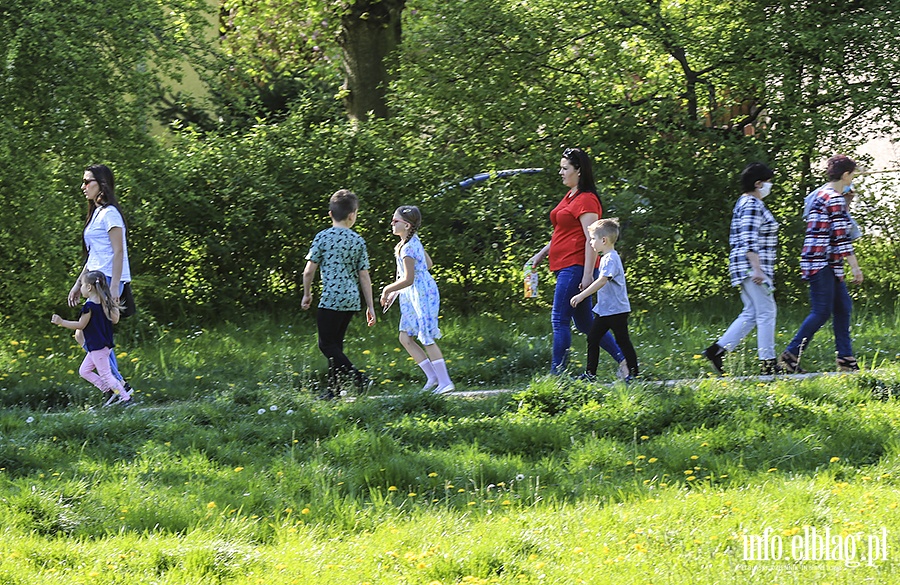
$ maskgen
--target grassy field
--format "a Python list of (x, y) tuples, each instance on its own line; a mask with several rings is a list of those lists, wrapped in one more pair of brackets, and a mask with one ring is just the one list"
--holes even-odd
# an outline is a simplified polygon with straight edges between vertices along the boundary
[[(900, 583), (899, 403), (889, 396), (900, 394), (900, 343), (896, 313), (857, 312), (853, 338), (867, 372), (773, 381), (736, 377), (756, 372), (754, 337), (725, 362), (736, 376), (713, 379), (698, 354), (727, 325), (733, 306), (635, 316), (634, 336), (646, 379), (638, 384), (613, 383), (613, 363), (607, 363), (609, 383), (600, 385), (546, 376), (550, 332), (546, 315), (488, 316), (445, 323), (443, 346), (460, 390), (503, 390), (480, 395), (437, 397), (416, 392), (422, 378), (399, 347), (391, 321), (369, 330), (355, 322), (346, 349), (378, 382), (369, 395), (328, 402), (313, 400), (322, 365), (310, 320), (224, 322), (210, 329), (168, 327), (143, 319), (120, 328), (120, 361), (138, 391), (139, 405), (100, 410), (98, 393), (76, 376), (81, 351), (55, 328), (7, 337), (0, 349), (5, 368), (0, 376), (0, 584), (150, 584), (577, 583)], [(833, 370), (830, 332), (823, 330), (803, 362), (811, 370)], [(804, 314), (783, 310), (777, 340), (782, 347)], [(575, 337), (576, 359), (583, 359), (583, 337)]]

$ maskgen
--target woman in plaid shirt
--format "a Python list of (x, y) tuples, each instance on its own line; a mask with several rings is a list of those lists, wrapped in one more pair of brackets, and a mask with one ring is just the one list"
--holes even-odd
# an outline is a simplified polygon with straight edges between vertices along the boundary
[(758, 354), (762, 374), (775, 374), (777, 366), (775, 347), (775, 327), (777, 310), (773, 294), (774, 288), (774, 264), (776, 258), (778, 223), (762, 201), (771, 191), (774, 172), (763, 163), (752, 163), (741, 172), (741, 185), (744, 192), (738, 199), (733, 210), (729, 241), (731, 249), (729, 257), (729, 273), (732, 285), (740, 287), (744, 309), (718, 341), (706, 349), (703, 353), (717, 373), (724, 374), (723, 359), (726, 352), (734, 349), (755, 327), (757, 331)]
[(850, 336), (850, 320), (852, 304), (845, 281), (844, 261), (851, 266), (851, 282), (859, 284), (864, 280), (854, 252), (851, 237), (851, 223), (847, 202), (843, 194), (844, 189), (851, 186), (856, 167), (856, 162), (844, 155), (836, 155), (827, 161), (827, 175), (829, 182), (818, 191), (810, 206), (805, 238), (800, 262), (802, 278), (809, 282), (811, 311), (781, 356), (781, 364), (785, 370), (794, 373), (805, 373), (799, 365), (800, 357), (816, 332), (832, 317), (838, 370), (853, 371), (860, 369), (853, 354)]

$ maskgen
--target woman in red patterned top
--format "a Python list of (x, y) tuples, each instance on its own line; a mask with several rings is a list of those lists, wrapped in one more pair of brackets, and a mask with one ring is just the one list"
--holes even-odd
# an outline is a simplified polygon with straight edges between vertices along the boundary
[(845, 155), (837, 155), (827, 161), (827, 173), (829, 182), (817, 191), (815, 197), (810, 201), (805, 238), (800, 263), (802, 278), (809, 283), (811, 311), (781, 356), (782, 367), (790, 373), (804, 373), (799, 364), (800, 358), (816, 332), (831, 318), (834, 332), (838, 370), (853, 371), (860, 369), (853, 354), (850, 333), (850, 322), (852, 303), (845, 281), (844, 262), (850, 264), (852, 283), (861, 284), (864, 279), (855, 255), (851, 237), (852, 227), (847, 203), (842, 192), (851, 185), (857, 164)]
[[(560, 174), (563, 184), (570, 189), (549, 215), (554, 229), (550, 242), (528, 261), (534, 268), (549, 254), (550, 269), (557, 277), (551, 320), (553, 335), (551, 374), (561, 374), (565, 369), (571, 344), (571, 322), (574, 321), (579, 331), (586, 334), (590, 329), (593, 319), (591, 311), (591, 301), (587, 299), (574, 308), (570, 305), (571, 298), (594, 281), (598, 256), (589, 244), (588, 227), (602, 215), (602, 205), (595, 185), (590, 158), (579, 148), (569, 148), (564, 151), (560, 163)], [(601, 341), (601, 347), (619, 363), (619, 376), (624, 377), (628, 372), (624, 356), (611, 334), (607, 333)]]

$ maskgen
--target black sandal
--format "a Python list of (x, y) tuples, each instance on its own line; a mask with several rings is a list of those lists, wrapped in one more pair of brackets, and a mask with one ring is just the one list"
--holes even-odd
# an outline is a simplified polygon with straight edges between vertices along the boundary
[(852, 356), (848, 356), (842, 357), (838, 356), (836, 360), (837, 366), (838, 371), (845, 372), (852, 372), (859, 371), (860, 369), (856, 359)]
[(802, 369), (799, 364), (799, 358), (788, 351), (785, 351), (781, 354), (780, 359), (781, 365), (784, 372), (792, 374), (803, 374), (807, 373), (806, 370)]

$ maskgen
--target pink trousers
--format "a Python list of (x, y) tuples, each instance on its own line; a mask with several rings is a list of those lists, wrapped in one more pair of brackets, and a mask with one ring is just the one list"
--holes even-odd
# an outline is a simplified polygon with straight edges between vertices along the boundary
[(121, 382), (112, 374), (109, 360), (110, 348), (104, 348), (87, 352), (79, 370), (80, 376), (101, 390), (105, 391), (122, 392), (124, 389)]

